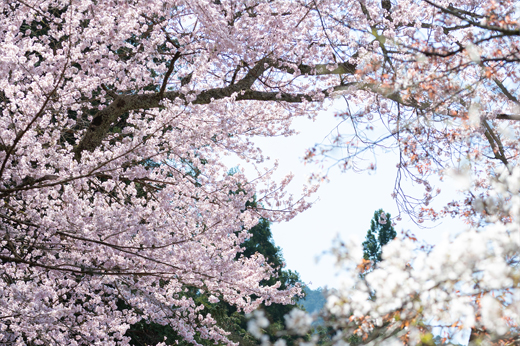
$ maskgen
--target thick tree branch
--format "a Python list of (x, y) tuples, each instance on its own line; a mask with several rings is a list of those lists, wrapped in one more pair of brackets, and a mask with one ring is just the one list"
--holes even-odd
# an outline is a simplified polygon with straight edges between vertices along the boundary
[(520, 121), (520, 114), (499, 114), (495, 117), (498, 119), (503, 120), (507, 120)]
[[(186, 100), (186, 94), (179, 92), (166, 92), (162, 94), (160, 93), (155, 93), (131, 95), (121, 95), (110, 103), (111, 104), (96, 114), (90, 126), (74, 151), (76, 160), (80, 160), (82, 151), (92, 151), (102, 143), (111, 126), (119, 117), (125, 113), (133, 110), (158, 108), (163, 99), (167, 99), (173, 101), (179, 98)], [(214, 100), (219, 100), (249, 89), (268, 67), (267, 57), (257, 62), (254, 67), (249, 70), (245, 77), (235, 84), (220, 88), (216, 88), (200, 92), (191, 103), (196, 104), (208, 104)]]
[[(158, 108), (162, 100), (166, 99), (172, 101), (180, 98), (184, 100), (188, 99), (187, 95), (177, 91), (165, 92), (165, 88), (167, 77), (165, 77), (161, 89), (158, 93), (131, 95), (120, 95), (105, 108), (97, 113), (83, 137), (74, 151), (76, 159), (80, 159), (83, 150), (92, 151), (102, 143), (112, 124), (124, 113), (134, 110)], [(255, 81), (269, 68), (273, 67), (291, 73), (296, 73), (296, 69), (287, 66), (281, 62), (270, 61), (267, 57), (257, 62), (240, 81), (222, 88), (209, 89), (195, 94), (196, 98), (190, 102), (194, 104), (208, 104), (214, 100), (218, 100), (238, 94), (237, 100), (281, 101), (294, 102), (313, 101), (313, 97), (307, 94), (291, 94), (275, 92), (265, 92), (249, 90)], [(314, 75), (351, 74), (355, 73), (356, 65), (348, 63), (343, 63), (332, 69), (330, 64), (319, 64), (312, 67), (301, 63), (298, 67), (301, 74)], [(343, 89), (347, 86), (338, 86), (335, 90)], [(172, 61), (169, 71), (172, 67), (174, 61)]]
[(357, 65), (346, 62), (338, 64), (336, 68), (334, 64), (317, 64), (313, 66), (308, 65), (304, 64), (298, 64), (296, 69), (290, 66), (294, 64), (280, 61), (271, 61), (270, 64), (275, 68), (286, 72), (290, 74), (294, 74), (298, 72), (304, 75), (328, 75), (355, 74)]
[(502, 143), (489, 124), (486, 119), (482, 119), (482, 123), (485, 129), (485, 133), (484, 134), (486, 138), (490, 144), (495, 157), (497, 159), (501, 161), (507, 167), (509, 163), (505, 155), (504, 149)]
[(512, 101), (518, 105), (520, 105), (520, 103), (517, 98), (512, 95), (503, 84), (502, 82), (495, 78), (493, 78), (493, 80), (498, 87), (499, 87), (502, 92), (508, 99)]
[(113, 271), (100, 271), (89, 268), (78, 270), (70, 268), (72, 265), (64, 264), (68, 267), (64, 267), (61, 265), (46, 265), (32, 261), (0, 255), (0, 260), (4, 263), (22, 263), (27, 265), (30, 267), (38, 267), (53, 271), (69, 272), (77, 274), (85, 275), (122, 276), (134, 275), (139, 276), (162, 276), (164, 275), (168, 277), (173, 274), (170, 272), (149, 272)]
[(434, 3), (434, 2), (428, 0), (424, 0), (425, 2), (438, 9), (444, 13), (452, 15), (471, 24), (473, 26), (481, 28), (487, 30), (497, 31), (502, 33), (506, 35), (517, 36), (515, 35), (520, 35), (520, 29), (516, 30), (506, 29), (498, 26), (492, 25), (488, 25), (482, 24), (478, 21), (473, 20), (468, 18), (463, 15), (465, 15), (477, 18), (483, 18), (483, 16), (456, 8), (450, 5), (448, 8), (443, 7)]
[(163, 82), (163, 83), (159, 92), (159, 97), (162, 98), (164, 94), (164, 92), (168, 83), (169, 78), (171, 75), (173, 71), (176, 62), (180, 57), (181, 55), (180, 51), (177, 51), (171, 61), (168, 69), (164, 77)]

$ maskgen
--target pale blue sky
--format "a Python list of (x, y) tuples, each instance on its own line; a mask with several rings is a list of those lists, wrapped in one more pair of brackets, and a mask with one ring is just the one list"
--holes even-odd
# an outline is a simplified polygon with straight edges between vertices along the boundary
[[(344, 240), (354, 235), (363, 240), (370, 225), (370, 221), (376, 209), (382, 208), (393, 216), (397, 215), (397, 207), (391, 196), (396, 174), (397, 155), (390, 153), (380, 153), (377, 158), (377, 171), (369, 173), (340, 173), (337, 168), (330, 171), (330, 182), (322, 185), (316, 196), (319, 200), (311, 208), (290, 221), (272, 225), (275, 243), (282, 248), (287, 267), (300, 273), (302, 280), (314, 288), (326, 286), (334, 286), (337, 278), (332, 258), (322, 254), (330, 249), (334, 238), (338, 235)], [(305, 150), (322, 141), (339, 120), (330, 113), (323, 113), (314, 121), (304, 118), (296, 119), (292, 127), (301, 133), (291, 137), (261, 138), (254, 141), (268, 157), (279, 160), (278, 179), (290, 172), (295, 173), (295, 178), (290, 187), (291, 192), (298, 193), (306, 182), (310, 173), (320, 169), (315, 166), (303, 163), (302, 158), (305, 154)], [(457, 233), (466, 226), (460, 221), (448, 219), (431, 229), (420, 229), (405, 216), (395, 227), (398, 234), (403, 230), (410, 230), (420, 239), (434, 244), (438, 242), (444, 232)], [(446, 191), (434, 205), (441, 205), (456, 197), (456, 184), (447, 178), (444, 183), (437, 182), (436, 186)], [(408, 186), (410, 192), (422, 195), (422, 188)], [(315, 260), (321, 256), (320, 262)]]

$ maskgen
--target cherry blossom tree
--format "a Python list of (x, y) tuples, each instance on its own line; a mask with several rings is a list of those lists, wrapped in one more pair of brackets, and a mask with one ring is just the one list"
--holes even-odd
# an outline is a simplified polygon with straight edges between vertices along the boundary
[[(450, 168), (475, 174), (468, 200), (445, 211), (465, 215), (489, 224), (489, 231), (463, 233), (460, 240), (432, 251), (427, 260), (413, 252), (408, 242), (394, 241), (384, 253), (385, 263), (362, 279), (357, 277), (327, 305), (339, 331), (379, 328), (379, 319), (399, 319), (372, 341), (390, 340), (396, 334), (416, 341), (413, 325), (417, 313), (445, 320), (454, 318), (466, 327), (486, 327), (493, 339), (508, 333), (510, 326), (496, 321), (517, 321), (515, 296), (500, 301), (486, 293), (516, 290), (517, 217), (518, 193), (516, 163), (518, 147), (518, 7), (515, 1), (488, 2), (463, 0), (454, 5), (446, 1), (412, 0), (314, 0), (310, 1), (186, 0), (145, 1), (129, 0), (5, 0), (0, 2), (0, 318), (0, 341), (7, 344), (128, 344), (127, 327), (141, 320), (169, 325), (188, 341), (196, 343), (196, 337), (227, 343), (226, 332), (216, 326), (213, 318), (184, 293), (198, 288), (214, 301), (223, 300), (248, 313), (262, 303), (289, 303), (299, 287), (278, 290), (278, 285), (262, 285), (274, 272), (262, 256), (240, 257), (247, 231), (262, 217), (272, 220), (288, 220), (309, 206), (305, 199), (315, 188), (309, 186), (298, 199), (284, 194), (291, 177), (273, 183), (269, 169), (249, 181), (241, 171), (230, 176), (222, 158), (228, 154), (253, 163), (262, 163), (263, 155), (250, 141), (251, 136), (291, 135), (290, 123), (293, 116), (315, 116), (329, 98), (342, 98), (349, 104), (342, 116), (354, 125), (355, 135), (344, 143), (349, 153), (342, 163), (356, 167), (355, 157), (392, 139), (400, 153), (399, 174), (406, 173), (425, 186), (425, 196), (417, 201), (419, 219), (439, 214), (427, 206), (434, 194), (428, 175), (446, 173)], [(371, 138), (369, 130), (376, 115), (389, 131), (383, 138)], [(404, 285), (398, 296), (377, 296), (379, 284)], [(289, 318), (297, 330), (305, 330), (309, 319), (294, 312)], [(404, 210), (413, 211), (414, 204), (397, 185), (396, 194)], [(461, 252), (459, 247), (470, 242), (487, 244), (479, 251)], [(356, 262), (356, 256), (344, 255), (347, 267)], [(370, 290), (377, 293), (374, 302), (363, 299)], [(492, 264), (500, 265), (501, 271), (486, 271)], [(487, 277), (499, 272), (498, 284)], [(508, 167), (499, 175), (496, 164)]]
[[(432, 344), (434, 326), (444, 340), (472, 344), (503, 345), (516, 343), (518, 339), (520, 318), (518, 255), (520, 248), (520, 233), (518, 228), (519, 202), (518, 178), (520, 173), (519, 168), (514, 168), (510, 174), (506, 169), (499, 177), (489, 179), (489, 184), (493, 186), (490, 196), (474, 205), (478, 212), (485, 213), (485, 226), (477, 229), (468, 229), (452, 239), (447, 235), (440, 244), (426, 251), (420, 251), (417, 240), (410, 237), (397, 238), (384, 248), (382, 261), (377, 268), (364, 276), (356, 275), (363, 268), (361, 243), (351, 241), (338, 244), (335, 253), (344, 270), (344, 279), (340, 288), (330, 292), (323, 317), (336, 332), (334, 342), (341, 343), (354, 334), (361, 336), (364, 344), (386, 344), (391, 343)], [(504, 215), (516, 220), (511, 223)]]
[[(518, 343), (520, 332), (520, 307), (519, 290), (520, 274), (518, 257), (520, 252), (520, 232), (518, 218), (520, 214), (520, 169), (516, 167), (510, 170), (505, 169), (496, 177), (490, 177), (487, 182), (491, 187), (488, 196), (474, 203), (475, 213), (481, 214), (483, 227), (464, 229), (455, 237), (445, 236), (441, 244), (425, 249), (417, 244), (417, 239), (407, 235), (396, 238), (384, 247), (382, 254), (383, 260), (371, 271), (367, 273), (362, 243), (354, 240), (339, 241), (333, 249), (342, 278), (339, 288), (327, 291), (327, 303), (322, 311), (311, 316), (298, 311), (299, 319), (288, 318), (288, 334), (305, 335), (313, 321), (320, 320), (328, 332), (325, 343), (337, 346), (353, 343), (364, 345), (435, 345), (434, 339), (440, 339), (443, 344), (496, 345), (514, 345)], [(324, 343), (316, 334), (309, 344), (319, 345)], [(259, 335), (264, 344), (268, 344), (265, 336)]]
[[(419, 222), (428, 217), (435, 218), (443, 214), (465, 217), (472, 226), (428, 251), (420, 251), (413, 238), (407, 237), (391, 242), (385, 249), (381, 266), (363, 278), (354, 274), (360, 263), (360, 245), (353, 242), (342, 244), (336, 249), (339, 261), (347, 270), (343, 287), (330, 295), (324, 317), (337, 332), (335, 342), (342, 343), (353, 333), (362, 335), (365, 344), (394, 343), (428, 343), (432, 340), (431, 327), (437, 325), (449, 332), (467, 330), (470, 344), (510, 344), (518, 342), (519, 307), (518, 292), (519, 215), (518, 124), (520, 111), (518, 98), (520, 50), (520, 8), (517, 2), (425, 1), (350, 2), (345, 12), (321, 11), (324, 30), (328, 29), (337, 55), (351, 54), (350, 62), (355, 63), (357, 76), (349, 79), (359, 91), (343, 95), (349, 106), (341, 116), (354, 125), (354, 136), (337, 138), (333, 146), (341, 145), (348, 153), (342, 162), (345, 168), (356, 167), (355, 157), (378, 146), (395, 147), (400, 157), (395, 194), (402, 211), (415, 214)], [(427, 206), (437, 192), (429, 180), (430, 174), (455, 174), (466, 180), (463, 189), (468, 197), (463, 202), (453, 202), (440, 212)], [(398, 183), (406, 174), (426, 188), (423, 198), (412, 200)], [(378, 137), (370, 136), (377, 118), (388, 132), (373, 131)], [(350, 46), (341, 40), (350, 33)], [(333, 36), (341, 30), (345, 35)], [(310, 155), (320, 154), (315, 150)]]
[(230, 175), (221, 158), (230, 154), (257, 164), (264, 159), (248, 138), (252, 136), (288, 135), (291, 116), (315, 113), (323, 96), (321, 87), (294, 82), (294, 73), (272, 73), (271, 68), (285, 69), (286, 61), (301, 61), (318, 34), (307, 29), (315, 18), (307, 16), (308, 9), (291, 2), (256, 3), (237, 1), (28, 1), (0, 1), (0, 201), (0, 342), (4, 344), (89, 345), (127, 344), (126, 329), (140, 320), (171, 326), (184, 340), (197, 344), (196, 337), (229, 344), (225, 331), (186, 293), (198, 290), (208, 295), (211, 302), (224, 301), (248, 313), (263, 303), (289, 303), (300, 287), (279, 290), (280, 283), (265, 284), (275, 272), (261, 255), (239, 256), (250, 229), (261, 217), (286, 221), (309, 206), (304, 198), (314, 190), (309, 187), (298, 200), (285, 195), (284, 188), (290, 177), (279, 183), (270, 180), (271, 171), (260, 172), (258, 178), (249, 182), (241, 171)]
[[(352, 126), (352, 135), (341, 131), (329, 145), (314, 148), (307, 153), (308, 160), (319, 160), (340, 146), (347, 154), (338, 161), (344, 169), (363, 169), (364, 155), (378, 147), (391, 148), (399, 153), (395, 196), (402, 211), (414, 215), (418, 222), (443, 215), (462, 216), (469, 222), (468, 228), (452, 238), (447, 237), (440, 245), (422, 251), (412, 236), (405, 236), (391, 242), (384, 250), (382, 265), (363, 277), (358, 274), (363, 268), (361, 243), (350, 241), (339, 244), (334, 250), (344, 271), (344, 283), (339, 289), (330, 292), (326, 308), (320, 315), (334, 336), (332, 343), (339, 346), (351, 341), (352, 333), (361, 336), (363, 344), (433, 344), (432, 327), (442, 327), (448, 341), (455, 331), (466, 331), (471, 344), (517, 345), (520, 319), (518, 255), (520, 248), (519, 215), (518, 122), (520, 115), (518, 67), (520, 59), (520, 7), (517, 1), (382, 1), (325, 1), (309, 5), (319, 14), (321, 27), (331, 47), (336, 64), (328, 72), (337, 75), (340, 85), (351, 88), (332, 94), (342, 97), (346, 104), (344, 112), (337, 114)], [(464, 201), (451, 203), (442, 210), (430, 209), (429, 204), (438, 192), (429, 178), (433, 175), (455, 174), (467, 182), (461, 186), (468, 196)], [(402, 189), (400, 182), (407, 175), (425, 188), (424, 196), (415, 199)], [(297, 333), (310, 323), (301, 318), (287, 332)]]
[[(444, 215), (473, 215), (471, 201), (486, 189), (487, 174), (500, 166), (516, 165), (518, 154), (518, 121), (520, 117), (518, 91), (518, 64), (520, 60), (519, 29), (520, 9), (517, 1), (409, 1), (334, 1), (320, 2), (319, 12), (322, 29), (333, 48), (333, 58), (338, 62), (336, 72), (341, 85), (350, 86), (349, 91), (339, 93), (345, 102), (344, 111), (337, 113), (344, 123), (329, 144), (314, 148), (308, 152), (307, 158), (320, 160), (329, 156), (343, 169), (363, 170), (375, 168), (370, 152), (377, 152), (377, 148), (398, 152), (399, 160), (394, 194), (401, 211), (414, 216), (419, 222)], [(471, 173), (475, 175), (473, 183), (475, 190), (466, 201), (456, 202), (443, 210), (433, 210), (428, 204), (438, 193), (430, 179), (431, 175), (443, 176), (450, 171), (454, 173)], [(419, 196), (403, 190), (401, 181), (406, 178), (424, 186), (424, 194)], [(345, 156), (337, 156), (339, 146)]]

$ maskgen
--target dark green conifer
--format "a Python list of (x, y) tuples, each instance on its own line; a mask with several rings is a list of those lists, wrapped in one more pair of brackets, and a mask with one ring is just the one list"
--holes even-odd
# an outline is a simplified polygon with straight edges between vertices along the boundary
[(364, 259), (372, 262), (372, 267), (376, 267), (377, 263), (382, 261), (382, 247), (396, 237), (396, 233), (391, 222), (391, 214), (383, 212), (383, 208), (375, 211), (372, 219), (370, 228), (367, 233), (366, 239), (363, 243)]

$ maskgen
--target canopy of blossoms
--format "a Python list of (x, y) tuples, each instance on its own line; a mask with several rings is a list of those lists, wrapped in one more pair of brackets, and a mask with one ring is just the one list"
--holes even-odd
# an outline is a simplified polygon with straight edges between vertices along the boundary
[[(358, 156), (388, 140), (400, 154), (398, 180), (406, 174), (426, 188), (423, 196), (413, 201), (396, 183), (395, 196), (402, 210), (420, 219), (448, 214), (466, 216), (474, 229), (426, 255), (414, 252), (409, 242), (390, 244), (384, 264), (360, 281), (355, 277), (328, 304), (334, 327), (346, 333), (361, 327), (366, 332), (387, 328), (375, 341), (396, 336), (415, 342), (423, 319), (429, 317), (487, 331), (493, 341), (516, 328), (517, 195), (519, 46), (518, 4), (514, 1), (487, 2), (463, 0), (454, 5), (447, 1), (413, 0), (193, 0), (1, 0), (0, 11), (0, 342), (10, 344), (87, 345), (127, 344), (126, 329), (140, 320), (169, 325), (190, 343), (200, 338), (229, 344), (224, 330), (185, 292), (192, 287), (249, 312), (263, 302), (290, 303), (299, 287), (284, 290), (259, 284), (274, 272), (261, 255), (243, 258), (240, 245), (260, 216), (275, 221), (288, 220), (310, 206), (306, 199), (316, 188), (308, 186), (297, 198), (284, 193), (291, 176), (279, 182), (271, 181), (271, 170), (260, 170), (257, 178), (249, 181), (241, 171), (231, 174), (221, 159), (228, 154), (259, 165), (265, 158), (251, 143), (251, 136), (291, 135), (290, 120), (297, 116), (315, 116), (328, 99), (343, 98), (348, 106), (341, 116), (352, 123), (354, 134), (337, 141), (349, 153), (341, 162), (345, 168), (358, 168)], [(463, 168), (474, 175), (466, 199), (439, 211), (427, 206), (436, 193), (427, 178)], [(389, 133), (383, 138), (370, 137), (376, 118), (381, 119)], [(311, 160), (328, 149), (307, 153)], [(295, 313), (289, 321), (308, 321)], [(366, 300), (374, 292), (376, 300)]]

